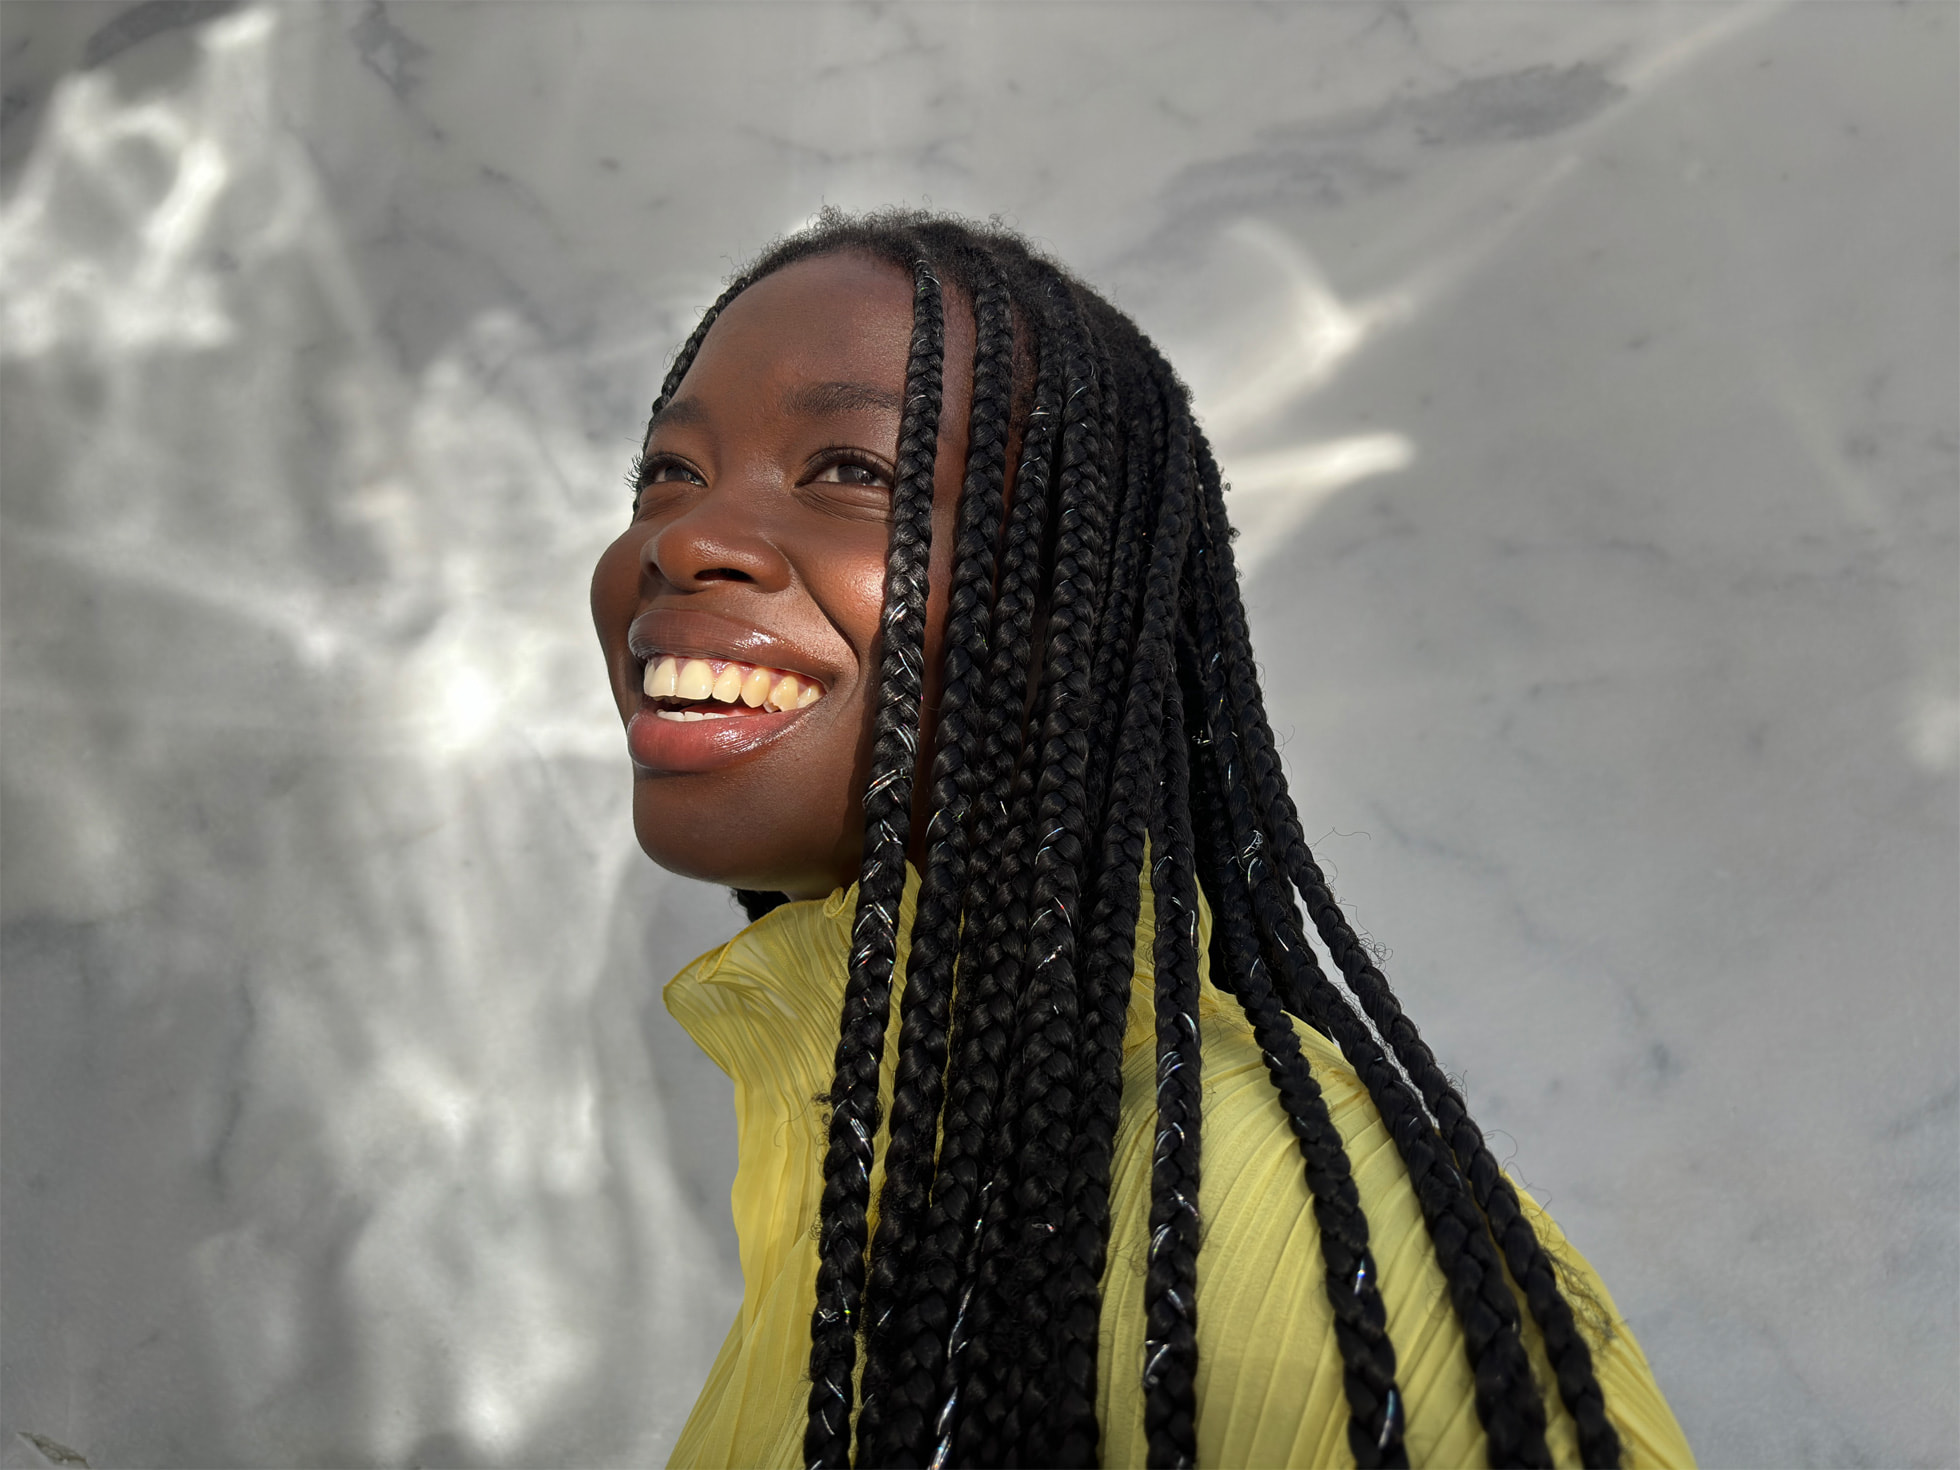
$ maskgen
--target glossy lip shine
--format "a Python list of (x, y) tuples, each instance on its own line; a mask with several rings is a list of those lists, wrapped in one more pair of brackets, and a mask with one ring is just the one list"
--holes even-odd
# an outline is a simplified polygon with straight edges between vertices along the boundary
[(627, 723), (627, 744), (634, 763), (652, 774), (684, 774), (709, 771), (731, 763), (784, 734), (808, 709), (734, 715), (684, 722), (658, 718), (652, 701), (645, 698)]
[[(823, 704), (823, 698), (806, 707), (773, 712), (757, 711), (693, 721), (659, 719), (654, 702), (641, 692), (639, 706), (627, 721), (628, 752), (639, 771), (653, 775), (691, 774), (714, 770), (738, 761), (786, 733), (802, 717)], [(823, 685), (827, 698), (835, 679), (804, 672), (812, 661), (795, 648), (753, 626), (700, 610), (651, 609), (635, 618), (628, 631), (627, 651), (636, 690), (648, 659), (664, 654), (711, 658), (766, 665)]]

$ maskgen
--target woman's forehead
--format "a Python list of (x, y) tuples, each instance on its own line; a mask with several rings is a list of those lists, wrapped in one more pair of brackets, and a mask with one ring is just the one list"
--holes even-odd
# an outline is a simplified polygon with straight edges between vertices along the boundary
[[(914, 327), (914, 285), (908, 272), (887, 260), (854, 251), (839, 251), (796, 262), (763, 278), (731, 301), (716, 320), (674, 398), (659, 420), (672, 426), (730, 412), (784, 412), (808, 416), (866, 408), (897, 408), (901, 405)], [(970, 392), (973, 325), (964, 293), (949, 284), (944, 290), (947, 430), (956, 433), (964, 394)]]
[(724, 309), (709, 333), (688, 376), (688, 387), (698, 375), (720, 377), (724, 367), (744, 376), (760, 372), (796, 379), (866, 381), (901, 390), (913, 327), (913, 287), (905, 272), (893, 264), (862, 255), (837, 253), (796, 262), (750, 286)]

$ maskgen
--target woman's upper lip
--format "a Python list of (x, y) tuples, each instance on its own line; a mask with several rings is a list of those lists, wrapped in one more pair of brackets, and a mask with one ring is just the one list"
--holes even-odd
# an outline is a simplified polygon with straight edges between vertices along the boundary
[(764, 666), (787, 672), (816, 676), (827, 686), (835, 682), (827, 663), (789, 640), (738, 619), (694, 609), (652, 608), (637, 615), (628, 627), (627, 650), (643, 663), (658, 655), (721, 659)]

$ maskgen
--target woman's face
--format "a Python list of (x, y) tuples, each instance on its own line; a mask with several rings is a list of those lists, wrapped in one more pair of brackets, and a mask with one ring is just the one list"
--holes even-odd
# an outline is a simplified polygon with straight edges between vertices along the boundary
[[(715, 883), (813, 898), (856, 880), (881, 648), (879, 634), (893, 478), (913, 317), (912, 284), (906, 271), (859, 254), (829, 254), (789, 265), (746, 290), (722, 312), (644, 446), (639, 499), (631, 525), (601, 554), (591, 586), (592, 609), (633, 766), (635, 831), (644, 850), (666, 869)], [(965, 301), (946, 290), (946, 367), (937, 460), (927, 633), (925, 708), (934, 709), (959, 488), (966, 451), (974, 327)]]

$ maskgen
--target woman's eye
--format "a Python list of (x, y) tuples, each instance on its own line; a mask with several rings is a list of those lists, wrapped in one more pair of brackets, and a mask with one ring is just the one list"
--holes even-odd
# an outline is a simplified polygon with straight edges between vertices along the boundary
[(823, 467), (812, 478), (812, 483), (832, 483), (852, 486), (885, 487), (890, 483), (886, 472), (871, 465), (855, 461), (838, 461)]
[(642, 485), (677, 482), (706, 484), (699, 473), (684, 463), (676, 460), (657, 460), (647, 463), (639, 479)]
[(627, 479), (632, 495), (632, 515), (636, 521), (655, 505), (672, 498), (650, 496), (656, 487), (675, 484), (705, 486), (706, 482), (701, 473), (682, 461), (674, 458), (643, 455), (636, 458), (629, 468)]

